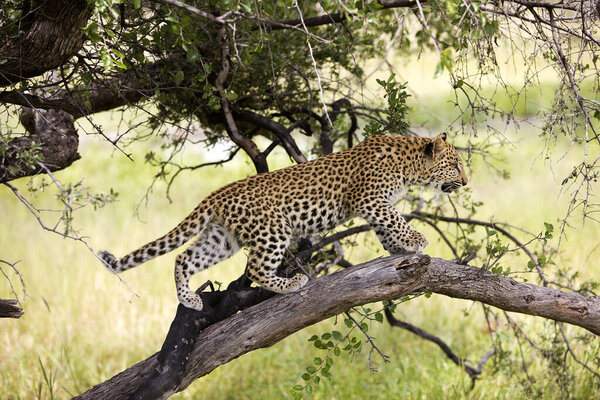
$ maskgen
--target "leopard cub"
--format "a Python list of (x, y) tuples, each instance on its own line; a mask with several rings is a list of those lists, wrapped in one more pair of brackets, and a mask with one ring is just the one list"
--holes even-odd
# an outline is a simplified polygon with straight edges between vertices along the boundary
[(121, 258), (117, 258), (107, 251), (98, 254), (113, 271), (121, 272), (175, 249), (197, 235), (193, 244), (176, 258), (175, 277), (178, 298), (183, 305), (200, 311), (203, 307), (200, 297), (188, 287), (192, 275), (230, 257), (243, 246), (248, 250), (248, 278), (264, 287), (278, 293), (294, 292), (306, 284), (309, 278), (301, 273), (286, 279), (275, 274), (283, 259), (287, 248), (293, 238), (329, 230), (355, 216), (364, 218), (375, 231), (384, 248), (391, 253), (421, 252), (429, 244), (426, 238), (408, 224), (393, 205), (408, 185), (430, 185), (447, 193), (468, 183), (463, 164), (454, 147), (447, 142), (445, 133), (433, 139), (397, 136), (371, 136), (355, 147), (301, 164), (275, 171), (257, 175), (232, 183), (214, 192), (205, 199), (172, 231)]

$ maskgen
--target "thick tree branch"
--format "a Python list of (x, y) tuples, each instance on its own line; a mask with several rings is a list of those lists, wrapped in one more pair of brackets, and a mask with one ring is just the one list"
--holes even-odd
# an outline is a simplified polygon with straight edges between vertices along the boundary
[(20, 318), (23, 314), (23, 309), (19, 304), (17, 300), (11, 299), (0, 299), (0, 318)]
[(478, 301), (504, 310), (539, 316), (553, 320), (565, 322), (582, 327), (595, 334), (600, 336), (600, 298), (593, 296), (583, 296), (577, 293), (567, 292), (556, 289), (518, 282), (512, 279), (484, 271), (478, 268), (462, 265), (436, 258), (432, 260), (430, 267), (425, 277), (421, 291), (442, 294), (452, 297)]
[[(395, 299), (411, 293), (429, 291), (454, 297), (479, 301), (505, 310), (540, 316), (580, 326), (596, 334), (600, 334), (600, 299), (523, 283), (472, 267), (459, 265), (453, 262), (416, 255), (378, 259), (337, 272), (312, 281), (298, 292), (274, 297), (207, 328), (200, 333), (189, 356), (189, 362), (177, 391), (183, 390), (194, 380), (237, 357), (256, 349), (270, 346), (302, 328), (347, 310), (354, 306), (389, 299)], [(157, 367), (157, 356), (153, 355), (85, 393), (77, 399), (126, 399)]]
[(29, 17), (29, 29), (15, 38), (0, 46), (0, 86), (12, 84), (62, 66), (80, 50), (86, 38), (82, 29), (86, 24), (91, 15), (94, 5), (85, 0), (48, 0), (37, 2), (38, 7), (31, 11)]
[(0, 140), (0, 184), (19, 178), (43, 172), (60, 170), (69, 166), (80, 157), (77, 151), (78, 147), (78, 136), (73, 123), (73, 117), (63, 111), (57, 110), (44, 110), (24, 109), (20, 120), (30, 134), (26, 136), (15, 138), (7, 143)]
[(75, 119), (96, 113), (110, 110), (123, 106), (139, 102), (141, 100), (154, 96), (156, 90), (165, 90), (162, 85), (171, 85), (166, 77), (160, 71), (171, 61), (167, 59), (146, 65), (140, 70), (129, 70), (118, 76), (95, 81), (86, 86), (82, 85), (73, 87), (68, 90), (60, 89), (52, 90), (50, 95), (41, 96), (14, 90), (0, 92), (0, 102), (28, 107), (44, 109), (55, 109), (64, 111), (72, 115)]

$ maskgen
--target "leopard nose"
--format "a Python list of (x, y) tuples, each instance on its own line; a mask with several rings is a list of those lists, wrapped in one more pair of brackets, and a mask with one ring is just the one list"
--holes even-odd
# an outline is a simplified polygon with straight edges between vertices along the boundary
[(464, 176), (461, 178), (461, 182), (463, 186), (466, 186), (468, 182), (468, 180), (466, 176)]

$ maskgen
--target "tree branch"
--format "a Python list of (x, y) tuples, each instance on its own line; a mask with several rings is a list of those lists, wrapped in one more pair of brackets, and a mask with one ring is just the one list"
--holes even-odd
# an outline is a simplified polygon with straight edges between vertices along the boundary
[(20, 318), (23, 314), (23, 309), (19, 305), (18, 301), (13, 299), (0, 299), (0, 318)]
[[(475, 268), (440, 259), (430, 259), (423, 255), (402, 255), (378, 259), (342, 270), (310, 282), (298, 292), (276, 296), (203, 330), (197, 338), (189, 356), (189, 362), (177, 391), (183, 390), (194, 380), (237, 357), (256, 349), (270, 346), (300, 329), (345, 311), (354, 306), (378, 301), (395, 299), (410, 294), (428, 291), (458, 298), (480, 301), (505, 310), (540, 316), (580, 326), (596, 334), (600, 334), (600, 299), (520, 282)], [(84, 393), (76, 399), (125, 399), (159, 366), (156, 354)]]
[(15, 179), (40, 173), (59, 170), (69, 166), (80, 157), (77, 151), (78, 147), (78, 135), (73, 123), (73, 117), (61, 110), (44, 110), (24, 109), (20, 120), (30, 133), (26, 136), (18, 137), (6, 143), (0, 137), (0, 183), (5, 183)]
[(428, 340), (438, 345), (445, 355), (458, 366), (464, 369), (471, 379), (473, 384), (479, 377), (482, 372), (483, 365), (496, 351), (492, 350), (484, 355), (478, 364), (477, 368), (471, 366), (467, 364), (465, 359), (458, 356), (454, 352), (442, 339), (413, 325), (396, 318), (387, 306), (384, 311), (386, 318), (391, 326), (402, 328), (426, 340)]
[(86, 24), (94, 8), (94, 4), (84, 0), (50, 0), (40, 2), (37, 8), (27, 16), (31, 19), (28, 30), (0, 46), (0, 86), (16, 83), (25, 79), (37, 76), (45, 72), (62, 66), (80, 50), (86, 38), (82, 29)]
[[(262, 20), (261, 22), (269, 27), (273, 30), (290, 29), (302, 27), (312, 27), (339, 23), (345, 20), (347, 13), (333, 13), (312, 17), (300, 19), (293, 19), (281, 21), (276, 21)], [(380, 9), (399, 8), (406, 7), (412, 7), (416, 5), (416, 2), (411, 0), (381, 0), (375, 2), (382, 6)]]

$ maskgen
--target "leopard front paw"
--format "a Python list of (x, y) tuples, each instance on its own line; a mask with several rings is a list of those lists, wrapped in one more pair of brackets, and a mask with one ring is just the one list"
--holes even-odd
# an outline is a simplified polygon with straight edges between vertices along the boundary
[(308, 276), (300, 273), (298, 273), (290, 279), (290, 284), (288, 288), (289, 293), (290, 292), (294, 292), (300, 289), (301, 288), (308, 282), (309, 278)]
[(412, 253), (421, 253), (429, 244), (429, 242), (425, 236), (421, 233), (415, 230), (410, 236), (408, 246), (404, 249)]

